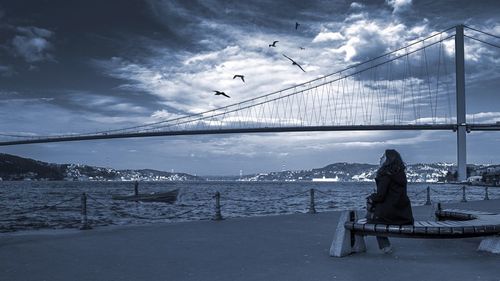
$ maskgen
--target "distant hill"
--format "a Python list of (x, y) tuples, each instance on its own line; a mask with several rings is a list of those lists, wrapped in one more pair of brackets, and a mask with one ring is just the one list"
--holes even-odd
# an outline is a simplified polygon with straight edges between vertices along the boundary
[(75, 164), (54, 164), (16, 156), (8, 154), (0, 154), (0, 178), (3, 180), (57, 180), (83, 181), (95, 180), (104, 181), (129, 181), (134, 180), (157, 181), (199, 181), (204, 179), (185, 173), (172, 173), (150, 169), (134, 170), (118, 170), (107, 168)]
[[(173, 173), (149, 169), (133, 170), (118, 170), (107, 168), (76, 164), (53, 164), (7, 154), (0, 154), (0, 177), (4, 180), (57, 180), (80, 181), (130, 181), (134, 180), (151, 181), (196, 181), (213, 180), (270, 181), (311, 181), (318, 178), (327, 178), (342, 182), (374, 181), (378, 165), (353, 163), (338, 163), (330, 164), (324, 167), (306, 170), (287, 171), (263, 173), (239, 176), (209, 176), (203, 178), (184, 173)], [(409, 182), (441, 182), (452, 181), (456, 168), (453, 164), (441, 163), (431, 164), (413, 164), (407, 165), (407, 176)], [(485, 169), (486, 165), (468, 165), (468, 171), (469, 175), (475, 175), (476, 171), (481, 171)]]
[[(343, 162), (331, 164), (324, 167), (307, 170), (286, 171), (254, 174), (242, 176), (239, 180), (248, 181), (309, 181), (323, 177), (335, 180), (341, 182), (373, 181), (376, 175), (378, 165), (370, 164), (348, 163)], [(413, 164), (407, 165), (407, 176), (409, 182), (444, 182), (453, 180), (453, 174), (457, 167), (452, 164), (444, 163), (434, 163), (432, 164)], [(484, 166), (480, 165), (468, 165), (468, 169), (473, 170)]]
[(263, 173), (245, 176), (241, 180), (271, 181), (275, 180), (284, 181), (310, 181), (315, 178), (335, 178), (339, 181), (364, 181), (373, 179), (377, 168), (377, 165), (353, 163), (334, 163), (321, 168), (317, 168), (309, 170), (283, 171), (277, 172)]
[(0, 154), (0, 177), (4, 180), (22, 180), (27, 178), (41, 180), (63, 180), (65, 176), (65, 170), (62, 165), (52, 164), (7, 154)]

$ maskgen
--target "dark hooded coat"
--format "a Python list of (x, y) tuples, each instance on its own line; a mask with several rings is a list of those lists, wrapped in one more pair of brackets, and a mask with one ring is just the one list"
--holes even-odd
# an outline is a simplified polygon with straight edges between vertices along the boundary
[(370, 222), (374, 223), (393, 224), (399, 225), (412, 224), (414, 221), (410, 201), (407, 195), (407, 178), (404, 170), (400, 169), (398, 172), (380, 171), (375, 179), (377, 187), (377, 192), (370, 195), (369, 198), (373, 201), (374, 207), (373, 209), (374, 215)]

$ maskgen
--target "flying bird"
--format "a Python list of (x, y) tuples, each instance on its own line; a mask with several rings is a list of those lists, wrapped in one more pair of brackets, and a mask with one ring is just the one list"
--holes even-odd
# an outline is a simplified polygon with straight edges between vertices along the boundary
[(226, 93), (219, 91), (212, 91), (216, 93), (213, 95), (220, 95), (224, 96), (228, 98), (229, 98), (231, 97), (226, 94)]
[(279, 41), (275, 41), (271, 44), (269, 44), (269, 47), (276, 47), (276, 43), (280, 42)]
[(300, 47), (299, 46), (300, 50), (305, 50), (305, 48), (304, 47)]
[(297, 21), (295, 24), (295, 29), (297, 30), (300, 25)]
[(297, 66), (304, 72), (306, 72), (301, 66), (292, 59), (284, 54), (281, 54), (292, 62), (292, 65), (296, 65)]
[(244, 77), (244, 75), (235, 75), (234, 74), (233, 79), (237, 78), (241, 78), (242, 81), (245, 82)]

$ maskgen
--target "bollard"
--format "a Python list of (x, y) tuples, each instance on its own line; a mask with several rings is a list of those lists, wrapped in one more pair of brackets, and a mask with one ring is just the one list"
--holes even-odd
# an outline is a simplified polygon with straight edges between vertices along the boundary
[(485, 195), (484, 200), (489, 200), (488, 187), (485, 187)]
[(215, 215), (213, 219), (213, 220), (220, 221), (218, 220), (223, 220), (223, 218), (221, 214), (220, 197), (220, 193), (218, 192), (216, 192), (214, 198), (216, 199), (215, 204)]
[(315, 207), (314, 192), (314, 189), (310, 189), (310, 202), (309, 209), (308, 213), (313, 214), (317, 213), (316, 212)]
[(427, 190), (427, 199), (425, 205), (431, 205), (432, 203), (431, 204), (430, 193), (430, 188), (428, 185)]
[(467, 202), (466, 198), (466, 194), (465, 191), (466, 187), (464, 185), (462, 188), (463, 193), (462, 191), (462, 198), (461, 202)]
[(92, 229), (92, 228), (88, 222), (87, 215), (87, 197), (86, 193), (82, 193), (81, 200), (81, 223), (80, 230), (85, 230)]

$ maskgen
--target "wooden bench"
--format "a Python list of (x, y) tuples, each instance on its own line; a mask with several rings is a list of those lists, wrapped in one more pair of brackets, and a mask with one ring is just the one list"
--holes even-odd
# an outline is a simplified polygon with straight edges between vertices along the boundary
[[(397, 225), (377, 224), (367, 223), (366, 220), (357, 220), (355, 211), (346, 211), (342, 213), (330, 250), (330, 256), (341, 257), (356, 252), (362, 252), (366, 251), (364, 236), (370, 235), (375, 236), (409, 238), (447, 239), (454, 238), (460, 238), (490, 236), (500, 234), (500, 215), (493, 213), (468, 210), (448, 209), (444, 210), (439, 207), (435, 214), (437, 221), (415, 221), (413, 225)], [(500, 238), (482, 240), (479, 250), (487, 250), (493, 247), (492, 253), (500, 253)]]

